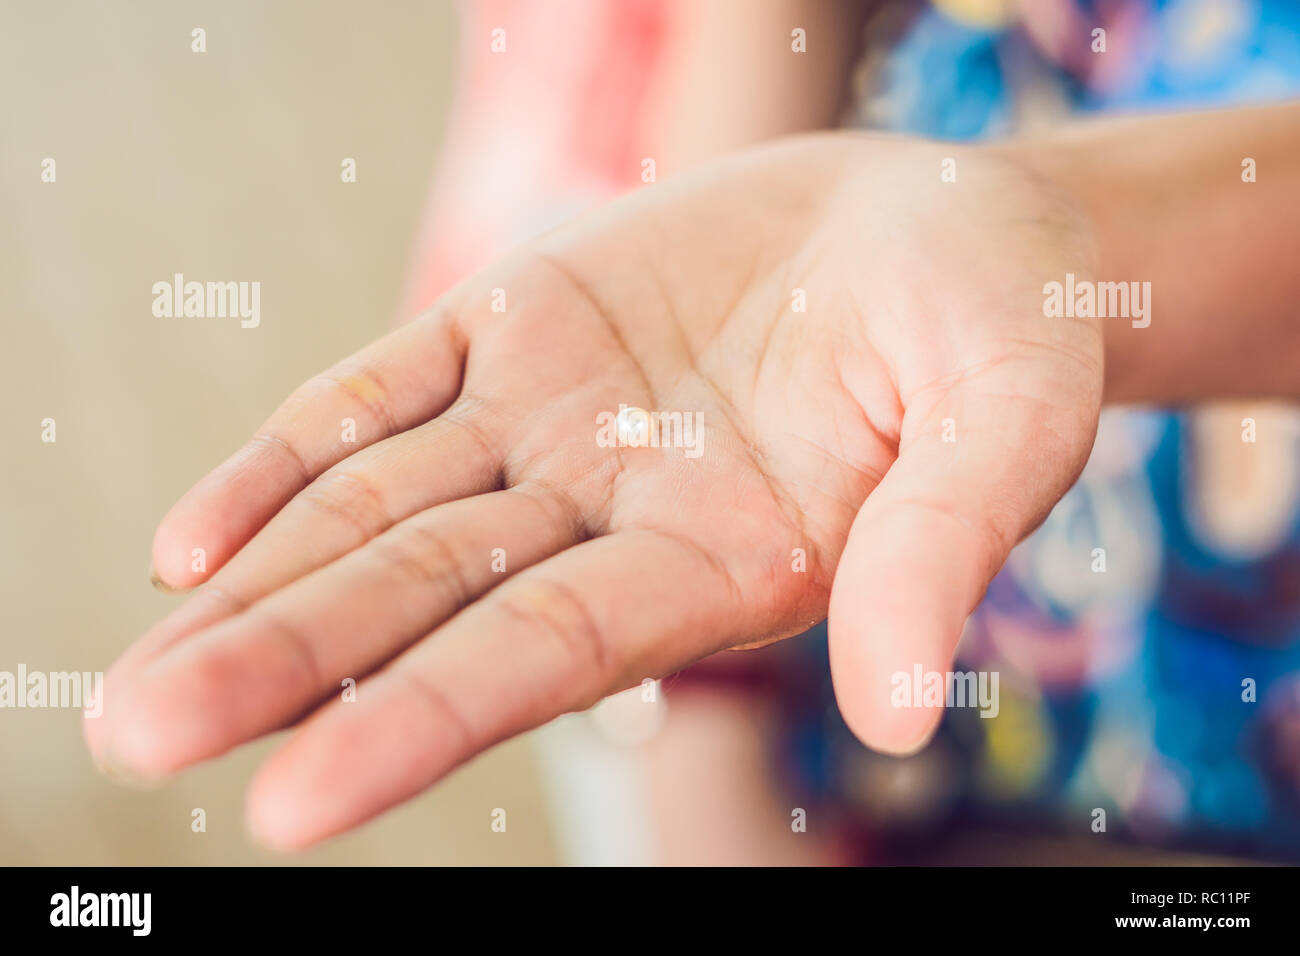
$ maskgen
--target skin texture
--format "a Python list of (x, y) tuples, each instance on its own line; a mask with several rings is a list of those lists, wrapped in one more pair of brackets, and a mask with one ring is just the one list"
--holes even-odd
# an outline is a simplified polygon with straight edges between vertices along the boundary
[[(1157, 116), (1135, 116), (1080, 123), (1042, 137), (998, 146), (1017, 162), (1067, 189), (1092, 225), (1098, 242), (1100, 275), (1108, 279), (1140, 279), (1152, 282), (1155, 312), (1150, 328), (1138, 329), (1123, 321), (1105, 321), (1106, 402), (1177, 404), (1222, 399), (1300, 397), (1300, 269), (1296, 268), (1296, 240), (1300, 233), (1300, 101), (1258, 107)], [(1248, 160), (1257, 167), (1254, 181), (1243, 180), (1243, 164)]]
[[(355, 825), (418, 792), (493, 743), (727, 647), (765, 643), (796, 634), (830, 613), (832, 671), (843, 716), (866, 744), (897, 753), (917, 749), (933, 731), (942, 710), (889, 706), (892, 673), (948, 670), (964, 622), (1014, 544), (1034, 527), (1077, 477), (1092, 445), (1102, 393), (1102, 332), (1095, 320), (1043, 318), (1042, 284), (1065, 275), (1094, 276), (1096, 240), (1067, 195), (1002, 153), (883, 137), (818, 134), (768, 146), (644, 189), (542, 239), (452, 290), (432, 311), (302, 386), (243, 449), (199, 483), (165, 517), (153, 545), (158, 577), (171, 587), (205, 586), (128, 650), (106, 677), (104, 717), (85, 724), (94, 757), (118, 775), (156, 779), (279, 728), (298, 727), (252, 782), (247, 807), (252, 832), (274, 848), (300, 848)], [(605, 448), (596, 443), (597, 415), (623, 405), (704, 415), (704, 455), (689, 459), (680, 448)], [(941, 159), (956, 157), (958, 183), (940, 182)], [(339, 701), (340, 681), (359, 679), (356, 703)], [(357, 421), (357, 444), (340, 442), (341, 419)], [(208, 574), (190, 570), (194, 547), (206, 549)], [(495, 548), (505, 549), (507, 572), (491, 570)], [(506, 311), (493, 312), (494, 289), (505, 290)], [(807, 312), (792, 310), (795, 289), (805, 291)]]

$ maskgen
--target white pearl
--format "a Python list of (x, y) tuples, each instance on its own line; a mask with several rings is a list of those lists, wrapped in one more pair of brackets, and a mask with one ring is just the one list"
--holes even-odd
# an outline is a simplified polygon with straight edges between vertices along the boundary
[(616, 426), (620, 445), (638, 447), (648, 444), (650, 425), (650, 417), (648, 412), (640, 407), (620, 405), (620, 409), (616, 419)]

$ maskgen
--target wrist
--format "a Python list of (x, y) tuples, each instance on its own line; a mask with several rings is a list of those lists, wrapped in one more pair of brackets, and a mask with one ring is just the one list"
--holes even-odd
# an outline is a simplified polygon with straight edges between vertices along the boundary
[(1106, 370), (1104, 396), (1107, 403), (1179, 403), (1224, 398), (1300, 396), (1300, 324), (1294, 317), (1300, 286), (1293, 253), (1300, 221), (1300, 105), (1285, 105), (1214, 113), (1197, 113), (1086, 123), (1060, 131), (1049, 139), (1014, 142), (997, 147), (1029, 174), (1043, 178), (1073, 205), (1096, 244), (1097, 281), (1150, 283), (1149, 313), (1138, 326), (1117, 316), (1102, 319)]
[[(1103, 401), (1108, 404), (1142, 401), (1151, 383), (1143, 380), (1143, 366), (1150, 370), (1144, 351), (1153, 323), (1151, 298), (1155, 290), (1149, 278), (1134, 273), (1128, 261), (1127, 236), (1133, 227), (1127, 219), (1130, 212), (1108, 191), (1105, 170), (1097, 166), (1097, 153), (1073, 136), (1044, 140), (1015, 141), (992, 147), (1026, 174), (1038, 180), (1068, 212), (1072, 228), (1081, 234), (1079, 248), (1091, 251), (1071, 274), (1044, 278), (1061, 285), (1065, 305), (1073, 315), (1076, 309), (1091, 309), (1099, 318), (1103, 336), (1104, 372)], [(1112, 315), (1104, 293), (1097, 295), (1100, 284), (1125, 283), (1124, 294), (1132, 293), (1135, 300), (1117, 304)], [(1084, 286), (1092, 286), (1085, 295)]]

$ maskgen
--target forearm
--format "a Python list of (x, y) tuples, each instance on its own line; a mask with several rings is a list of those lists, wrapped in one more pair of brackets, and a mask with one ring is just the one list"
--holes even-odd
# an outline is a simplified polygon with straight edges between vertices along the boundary
[[(1020, 142), (1005, 147), (1017, 158), (1051, 179), (1073, 196), (1096, 231), (1099, 255), (1097, 281), (1150, 282), (1149, 325), (1140, 328), (1124, 318), (1104, 318), (1107, 403), (1176, 403), (1235, 397), (1300, 397), (1300, 139), (1300, 102), (1286, 105), (1157, 117), (1138, 117), (1084, 124), (1049, 139)], [(1254, 161), (1256, 182), (1243, 179), (1247, 159)]]

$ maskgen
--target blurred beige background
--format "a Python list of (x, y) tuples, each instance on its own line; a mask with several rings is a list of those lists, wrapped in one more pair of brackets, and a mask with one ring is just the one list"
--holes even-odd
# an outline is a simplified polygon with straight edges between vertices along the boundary
[[(188, 486), (238, 445), (295, 384), (386, 330), (394, 314), (428, 176), (433, 168), (450, 91), (456, 10), (450, 2), (363, 4), (315, 0), (94, 3), (7, 4), (0, 30), (0, 286), (4, 294), (0, 438), (0, 670), (103, 670), (128, 643), (181, 599), (154, 592), (147, 579), (154, 523)], [(273, 743), (263, 742), (189, 773), (158, 792), (127, 791), (96, 774), (82, 745), (77, 711), (0, 709), (0, 864), (229, 864), (278, 861), (245, 839), (241, 810), (244, 784)], [(555, 856), (530, 746), (517, 742), (490, 752), (426, 795), (360, 831), (296, 860), (318, 863), (546, 863)], [(261, 281), (261, 328), (241, 330), (238, 319), (155, 319), (150, 286), (176, 272), (198, 280)], [(508, 833), (489, 831), (493, 807), (509, 808)], [(340, 182), (342, 158), (357, 159), (358, 183)], [(207, 53), (191, 53), (191, 29), (206, 29)], [(191, 833), (191, 810), (206, 809), (207, 833)], [(41, 443), (41, 420), (57, 421), (57, 443)], [(57, 183), (40, 182), (45, 157), (57, 162)]]

